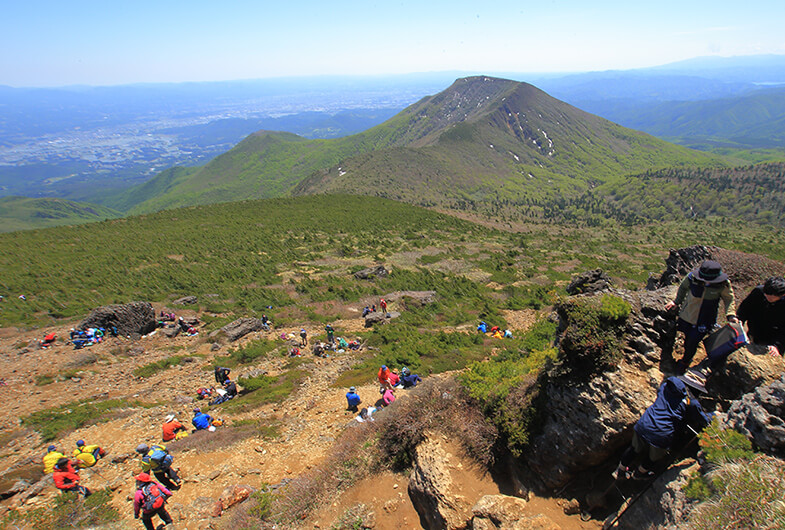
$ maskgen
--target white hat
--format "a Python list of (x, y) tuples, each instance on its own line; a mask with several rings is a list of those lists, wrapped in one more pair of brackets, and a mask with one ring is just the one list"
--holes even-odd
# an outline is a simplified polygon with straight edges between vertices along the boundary
[(176, 414), (170, 414), (165, 418), (165, 422), (168, 423), (174, 420), (176, 416), (174, 415)]

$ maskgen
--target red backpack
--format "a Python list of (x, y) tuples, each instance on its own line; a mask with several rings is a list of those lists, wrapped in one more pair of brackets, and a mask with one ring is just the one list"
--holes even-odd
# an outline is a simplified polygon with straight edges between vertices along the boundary
[(156, 483), (151, 482), (143, 486), (142, 490), (143, 495), (142, 506), (145, 511), (154, 511), (162, 507), (166, 500), (166, 496)]

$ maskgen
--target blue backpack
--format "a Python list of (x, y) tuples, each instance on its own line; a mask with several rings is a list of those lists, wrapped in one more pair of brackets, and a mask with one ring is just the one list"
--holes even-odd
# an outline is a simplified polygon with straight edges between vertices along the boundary
[(158, 448), (154, 448), (152, 452), (149, 456), (150, 459), (162, 468), (166, 468), (170, 466), (173, 462), (173, 457), (166, 451), (162, 449)]

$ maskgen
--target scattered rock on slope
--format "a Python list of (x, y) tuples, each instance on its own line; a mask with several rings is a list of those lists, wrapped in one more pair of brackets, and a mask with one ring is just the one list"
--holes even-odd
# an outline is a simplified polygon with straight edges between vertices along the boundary
[(767, 386), (757, 388), (752, 392), (743, 396), (741, 400), (734, 403), (727, 412), (726, 425), (746, 435), (764, 452), (781, 457), (785, 455), (785, 375), (778, 380)]
[(612, 285), (612, 281), (608, 275), (600, 269), (585, 272), (573, 278), (566, 290), (569, 295), (594, 293), (609, 289)]

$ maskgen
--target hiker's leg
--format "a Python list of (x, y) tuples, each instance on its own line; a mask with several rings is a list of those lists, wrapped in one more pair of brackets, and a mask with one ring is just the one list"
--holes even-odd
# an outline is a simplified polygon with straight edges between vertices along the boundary
[(699, 332), (697, 328), (693, 328), (685, 332), (684, 343), (684, 353), (682, 358), (679, 362), (685, 369), (689, 367), (696, 352), (701, 339), (703, 339), (704, 333)]
[(155, 476), (166, 488), (171, 488), (175, 486), (169, 478), (165, 470), (159, 468), (153, 472)]
[(79, 492), (83, 494), (85, 498), (89, 497), (92, 493), (88, 488), (83, 486), (79, 486)]
[(169, 478), (175, 483), (179, 483), (180, 479), (175, 469), (170, 466), (165, 469), (165, 470)]
[(172, 519), (170, 515), (166, 510), (164, 506), (162, 506), (157, 512), (157, 513), (163, 522), (167, 525), (172, 524)]
[(155, 512), (149, 513), (144, 513), (144, 511), (141, 518), (146, 530), (155, 530), (155, 527), (152, 521), (152, 518), (154, 514), (155, 516)]

